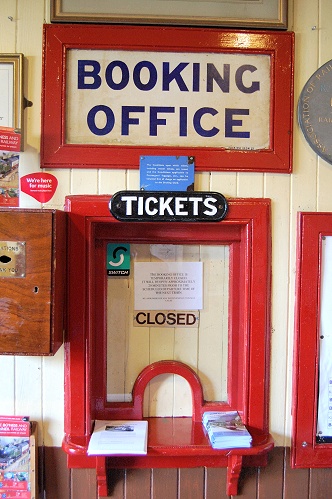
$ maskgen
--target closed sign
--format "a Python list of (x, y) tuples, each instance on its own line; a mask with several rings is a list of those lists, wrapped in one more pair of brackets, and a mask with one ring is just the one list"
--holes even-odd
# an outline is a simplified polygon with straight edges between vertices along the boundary
[(198, 311), (162, 311), (135, 311), (134, 318), (134, 326), (137, 327), (185, 327), (189, 328), (198, 327), (199, 319), (199, 315)]

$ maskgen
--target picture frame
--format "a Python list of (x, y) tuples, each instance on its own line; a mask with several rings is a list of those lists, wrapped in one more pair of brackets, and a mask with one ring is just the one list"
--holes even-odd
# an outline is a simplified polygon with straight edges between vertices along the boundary
[(287, 14), (288, 4), (287, 0), (261, 0), (260, 2), (244, 1), (240, 9), (238, 2), (220, 0), (208, 1), (174, 1), (167, 0), (138, 2), (134, 0), (130, 0), (124, 3), (120, 3), (115, 0), (96, 0), (88, 2), (80, 2), (80, 0), (51, 0), (51, 22), (69, 22), (108, 23), (157, 24), (203, 26), (283, 29), (287, 29)]
[[(332, 232), (332, 214), (328, 212), (299, 212), (297, 219), (297, 249), (295, 319), (293, 373), (291, 468), (332, 468), (332, 436), (324, 437), (331, 434), (331, 387), (332, 381), (330, 365), (323, 364), (322, 359), (326, 358), (330, 359), (330, 340), (329, 329), (331, 317), (330, 300), (331, 274), (327, 264), (331, 261), (330, 253), (326, 253), (326, 244), (328, 239), (331, 248)], [(321, 432), (322, 427), (329, 428), (329, 433)]]
[[(143, 26), (109, 25), (47, 24), (44, 29), (41, 159), (41, 168), (95, 168), (138, 169), (140, 155), (162, 155), (195, 156), (195, 171), (255, 171), (279, 173), (291, 173), (292, 167), (294, 33), (282, 31), (232, 31), (215, 29)], [(250, 95), (251, 104), (247, 104), (247, 97), (255, 87), (265, 93), (266, 108), (258, 91), (256, 96)], [(198, 79), (198, 70), (209, 71), (210, 89), (202, 75)], [(242, 104), (234, 104), (231, 95), (234, 90), (242, 100)], [(100, 75), (94, 74), (93, 66), (100, 68)], [(104, 120), (102, 125), (95, 122), (98, 116)], [(86, 94), (84, 107), (81, 99)], [(221, 73), (216, 74), (216, 65)], [(225, 99), (231, 99), (226, 106)], [(256, 134), (264, 137), (255, 138)], [(233, 134), (236, 138), (228, 139)]]
[[(0, 127), (3, 127), (20, 131), (22, 138), (23, 136), (24, 121), (23, 114), (25, 104), (23, 92), (23, 62), (24, 56), (20, 53), (15, 53), (11, 54), (0, 54), (0, 93), (2, 97), (0, 104)], [(21, 150), (23, 145), (23, 141), (21, 138)]]

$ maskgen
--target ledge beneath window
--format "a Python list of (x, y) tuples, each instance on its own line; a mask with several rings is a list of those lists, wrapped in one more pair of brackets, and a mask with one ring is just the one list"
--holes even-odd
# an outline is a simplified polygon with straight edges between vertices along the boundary
[(253, 438), (253, 442), (251, 448), (242, 448), (219, 450), (213, 449), (205, 432), (202, 423), (194, 422), (190, 417), (182, 417), (174, 418), (164, 417), (160, 418), (147, 418), (149, 431), (148, 436), (148, 450), (147, 455), (109, 456), (87, 456), (87, 442), (71, 442), (65, 439), (62, 446), (68, 455), (68, 466), (73, 467), (97, 468), (98, 497), (107, 497), (108, 493), (107, 486), (107, 470), (117, 468), (188, 468), (205, 466), (206, 467), (227, 467), (227, 495), (237, 495), (239, 475), (243, 466), (265, 466), (267, 462), (267, 454), (275, 447), (271, 436), (253, 428), (248, 428)]

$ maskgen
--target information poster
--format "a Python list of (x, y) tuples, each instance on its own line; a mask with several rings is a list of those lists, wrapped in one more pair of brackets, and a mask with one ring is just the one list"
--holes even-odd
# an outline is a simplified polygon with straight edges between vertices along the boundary
[(319, 333), (320, 337), (319, 378), (319, 389), (318, 408), (317, 429), (318, 437), (324, 441), (332, 441), (332, 342), (332, 311), (331, 307), (332, 285), (332, 236), (322, 238), (322, 262), (321, 285), (320, 325), (320, 329)]
[(0, 206), (19, 207), (19, 152), (6, 151), (0, 150)]
[(13, 114), (14, 94), (13, 90), (14, 76), (14, 67), (12, 63), (6, 64), (2, 63), (0, 69), (0, 93), (1, 97), (0, 104), (0, 127), (13, 127)]
[(199, 310), (203, 308), (203, 262), (135, 262), (134, 269), (134, 304), (135, 310)]
[(140, 189), (150, 191), (194, 191), (194, 156), (140, 156)]

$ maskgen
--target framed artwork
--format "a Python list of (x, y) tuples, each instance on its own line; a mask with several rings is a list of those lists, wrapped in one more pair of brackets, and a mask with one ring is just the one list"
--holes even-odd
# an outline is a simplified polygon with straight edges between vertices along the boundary
[(24, 103), (23, 92), (23, 54), (0, 54), (0, 93), (1, 97), (0, 104), (0, 127), (10, 128), (22, 131), (24, 121), (23, 118)]
[(149, 0), (142, 2), (131, 0), (120, 2), (116, 0), (98, 0), (82, 2), (78, 0), (51, 0), (51, 22), (126, 23), (186, 25), (247, 27), (281, 29), (287, 29), (287, 0), (242, 0), (240, 8), (238, 0), (214, 0), (210, 1), (202, 0), (185, 1), (177, 0)]
[(139, 168), (139, 157), (146, 155), (194, 156), (196, 171), (211, 171), (216, 170), (292, 172), (293, 74), (294, 34), (290, 32), (229, 31), (216, 29), (117, 25), (53, 25), (44, 25), (43, 86), (41, 163), (44, 168)]

